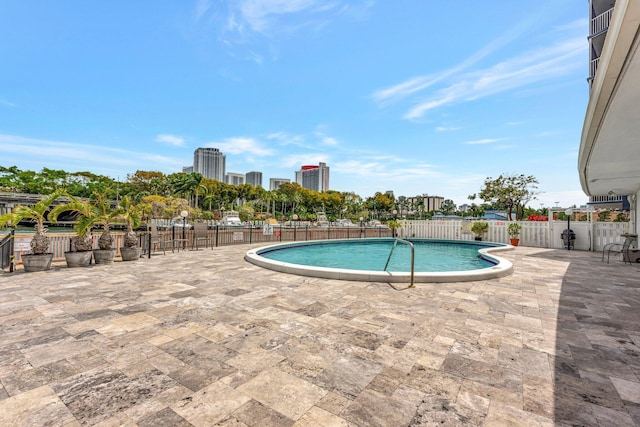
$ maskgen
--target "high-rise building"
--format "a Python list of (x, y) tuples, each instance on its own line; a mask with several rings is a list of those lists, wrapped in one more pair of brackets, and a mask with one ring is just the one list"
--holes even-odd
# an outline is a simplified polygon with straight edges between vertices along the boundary
[(329, 169), (324, 162), (320, 162), (318, 166), (312, 165), (301, 166), (301, 170), (295, 172), (296, 182), (305, 188), (321, 192), (329, 190)]
[(290, 179), (280, 178), (270, 178), (270, 181), (269, 190), (277, 190), (281, 184), (285, 183), (290, 183), (291, 181)]
[(235, 185), (245, 184), (245, 175), (243, 174), (229, 172), (229, 173), (226, 174), (226, 181), (224, 181), (228, 184)]
[(257, 187), (261, 187), (262, 185), (262, 172), (254, 171), (250, 172), (248, 172), (245, 176), (245, 181), (246, 183)]
[(182, 172), (185, 173), (189, 174), (194, 172), (193, 167), (194, 166), (185, 166), (182, 168)]
[(200, 173), (203, 177), (213, 179), (224, 182), (226, 167), (226, 156), (220, 152), (218, 148), (197, 148), (194, 153), (194, 160), (193, 171)]

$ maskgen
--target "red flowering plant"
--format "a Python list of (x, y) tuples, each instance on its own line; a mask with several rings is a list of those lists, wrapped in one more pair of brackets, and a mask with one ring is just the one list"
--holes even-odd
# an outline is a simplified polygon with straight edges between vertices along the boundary
[[(540, 215), (529, 215), (527, 219), (529, 220), (527, 221), (549, 221), (548, 216)], [(554, 220), (556, 219), (554, 215)]]

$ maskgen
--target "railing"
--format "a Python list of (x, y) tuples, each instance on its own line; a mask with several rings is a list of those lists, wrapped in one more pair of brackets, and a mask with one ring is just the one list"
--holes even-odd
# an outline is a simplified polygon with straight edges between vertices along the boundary
[(409, 287), (415, 287), (414, 282), (414, 275), (415, 253), (414, 246), (412, 242), (403, 239), (395, 238), (395, 239), (387, 260), (383, 271), (387, 271), (388, 266), (395, 249), (398, 243), (403, 243), (409, 245), (411, 249), (411, 264), (410, 283)]
[[(212, 247), (254, 243), (277, 243), (283, 241), (295, 241), (354, 238), (392, 237), (391, 229), (384, 227), (323, 227), (297, 226), (289, 227), (277, 225), (269, 227), (269, 232), (265, 234), (265, 229), (253, 227), (225, 228), (221, 226), (210, 227), (208, 231)], [(176, 245), (172, 248), (171, 241), (175, 239), (182, 239), (184, 229), (177, 227), (172, 228), (159, 229), (158, 234), (165, 237), (169, 242), (168, 250), (181, 250), (185, 248), (190, 249), (195, 246), (193, 229), (184, 230), (184, 241), (176, 240)], [(71, 250), (71, 239), (76, 234), (72, 233), (54, 233), (47, 233), (50, 240), (50, 251), (54, 253), (53, 261), (64, 261), (64, 252)], [(15, 258), (17, 263), (21, 263), (21, 255), (30, 252), (29, 243), (34, 233), (22, 233), (18, 231), (16, 235)], [(142, 231), (139, 235), (141, 247), (145, 256), (150, 256), (153, 249), (150, 244), (149, 239), (150, 234)], [(124, 232), (110, 231), (115, 240), (113, 247), (117, 249), (116, 257), (120, 257), (119, 248), (123, 246)], [(99, 231), (93, 234), (93, 248), (97, 250), (98, 246)]]
[(599, 63), (600, 58), (596, 58), (596, 59), (590, 61), (590, 70), (589, 79), (593, 79), (595, 76)]
[[(418, 238), (456, 240), (473, 240), (475, 236), (472, 232), (468, 231), (471, 221), (465, 220), (408, 220), (402, 222), (402, 227), (397, 230), (399, 236), (405, 238)], [(618, 242), (621, 234), (629, 232), (629, 222), (599, 222), (577, 221), (571, 220), (571, 227), (576, 233), (577, 239), (574, 247), (579, 250), (601, 251), (605, 244)], [(567, 226), (567, 221), (525, 221), (515, 222), (522, 226), (520, 234), (520, 245), (534, 247), (562, 249), (564, 245), (561, 239), (561, 233)], [(483, 239), (488, 241), (502, 243), (509, 243), (508, 226), (511, 221), (489, 220), (489, 229)]]
[[(219, 226), (209, 227), (208, 231), (212, 247), (245, 244), (265, 244), (292, 241), (357, 238), (394, 237), (391, 229), (384, 227), (339, 227), (283, 226), (277, 225), (266, 228), (249, 227), (233, 228), (226, 228)], [(419, 238), (454, 240), (473, 240), (475, 236), (469, 230), (470, 221), (454, 220), (402, 220), (402, 227), (396, 230), (396, 234), (400, 239)], [(618, 242), (621, 234), (629, 232), (629, 222), (597, 222), (571, 221), (571, 227), (576, 233), (575, 249), (599, 251), (607, 244)], [(563, 249), (561, 234), (567, 225), (566, 221), (521, 221), (520, 245), (533, 247)], [(10, 243), (4, 243), (7, 238), (3, 238), (2, 268), (6, 268), (7, 252), (15, 255), (13, 265), (21, 262), (21, 255), (30, 251), (30, 241), (34, 233), (17, 231)], [(49, 232), (50, 249), (54, 254), (54, 262), (64, 260), (64, 252), (70, 251), (73, 232), (57, 233)], [(510, 221), (489, 221), (489, 230), (484, 239), (492, 242), (509, 243), (508, 226)], [(194, 247), (194, 230), (185, 230), (185, 241), (180, 241), (178, 249)], [(140, 244), (146, 256), (150, 256), (153, 248), (149, 248), (149, 233), (143, 232), (139, 234)], [(161, 235), (166, 235), (169, 241), (173, 237), (182, 239), (182, 228), (158, 230)], [(116, 240), (113, 247), (117, 249), (116, 257), (120, 256), (119, 249), (123, 244), (124, 232), (111, 231)], [(93, 240), (94, 248), (97, 248), (99, 232), (95, 232)], [(7, 249), (9, 244), (13, 245), (13, 250)]]
[(10, 230), (12, 231), (9, 233), (0, 240), (0, 270), (3, 270), (8, 267), (9, 268), (9, 272), (13, 272), (14, 266), (14, 230)]
[(593, 37), (607, 30), (609, 27), (614, 7), (610, 9), (591, 19), (590, 28), (590, 37)]

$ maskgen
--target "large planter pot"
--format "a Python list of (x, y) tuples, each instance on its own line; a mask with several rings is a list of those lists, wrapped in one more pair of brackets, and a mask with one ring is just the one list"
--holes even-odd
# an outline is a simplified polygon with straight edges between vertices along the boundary
[(65, 257), (67, 264), (68, 268), (82, 267), (89, 266), (93, 255), (92, 251), (74, 251), (72, 252), (65, 252)]
[(95, 264), (108, 264), (113, 263), (114, 258), (116, 253), (116, 249), (93, 249), (93, 255)]
[(519, 242), (519, 238), (510, 238), (510, 244), (513, 246), (518, 246)]
[(138, 245), (134, 247), (121, 247), (120, 250), (122, 261), (134, 261), (140, 258), (141, 253), (141, 249)]
[(53, 253), (47, 253), (45, 254), (30, 254), (22, 255), (22, 260), (25, 273), (26, 272), (33, 272), (49, 270), (50, 269), (53, 256)]

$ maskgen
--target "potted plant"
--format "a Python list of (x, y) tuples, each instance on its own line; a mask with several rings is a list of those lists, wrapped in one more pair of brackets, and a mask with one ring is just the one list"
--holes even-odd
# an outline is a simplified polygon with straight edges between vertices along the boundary
[(510, 239), (510, 244), (514, 246), (518, 246), (519, 242), (519, 236), (522, 226), (514, 222), (514, 223), (509, 224), (508, 228), (507, 229)]
[[(114, 238), (110, 233), (110, 224), (122, 213), (120, 208), (113, 209), (107, 198), (108, 189), (103, 192), (94, 191), (92, 201), (85, 202), (71, 196), (72, 201), (66, 204), (57, 206), (51, 213), (52, 221), (57, 220), (57, 216), (62, 212), (67, 211), (74, 211), (78, 213), (79, 217), (74, 227), (79, 237), (87, 235), (94, 225), (101, 223), (103, 230), (98, 240), (99, 249), (93, 249), (93, 257), (96, 264), (105, 264), (113, 262), (116, 250), (112, 247), (114, 242)], [(75, 250), (80, 250), (77, 245)]]
[(53, 223), (57, 222), (59, 215), (64, 212), (73, 211), (79, 214), (78, 218), (73, 227), (76, 234), (71, 240), (71, 250), (64, 253), (67, 267), (71, 268), (88, 266), (91, 262), (93, 253), (92, 251), (93, 247), (92, 242), (91, 231), (94, 223), (91, 218), (92, 214), (92, 207), (90, 203), (81, 200), (73, 196), (67, 194), (71, 201), (61, 205), (56, 206), (49, 214), (49, 218)]
[(472, 226), (471, 231), (476, 235), (475, 240), (480, 241), (482, 240), (484, 234), (487, 233), (489, 226), (487, 222), (481, 221), (475, 221)]
[(140, 258), (141, 250), (139, 243), (138, 237), (133, 229), (139, 226), (141, 219), (141, 213), (139, 207), (134, 205), (129, 195), (123, 197), (120, 207), (120, 217), (125, 223), (127, 227), (127, 231), (124, 237), (123, 245), (120, 249), (121, 257), (123, 261), (132, 261)]
[(50, 269), (53, 253), (49, 251), (50, 241), (46, 235), (47, 229), (44, 223), (45, 222), (46, 214), (51, 204), (60, 196), (65, 192), (61, 188), (49, 195), (44, 197), (34, 205), (30, 206), (18, 206), (14, 208), (12, 212), (0, 216), (0, 227), (11, 226), (16, 227), (21, 220), (25, 219), (29, 219), (35, 222), (35, 233), (30, 243), (31, 250), (31, 254), (22, 255), (22, 259), (25, 272), (43, 271)]

